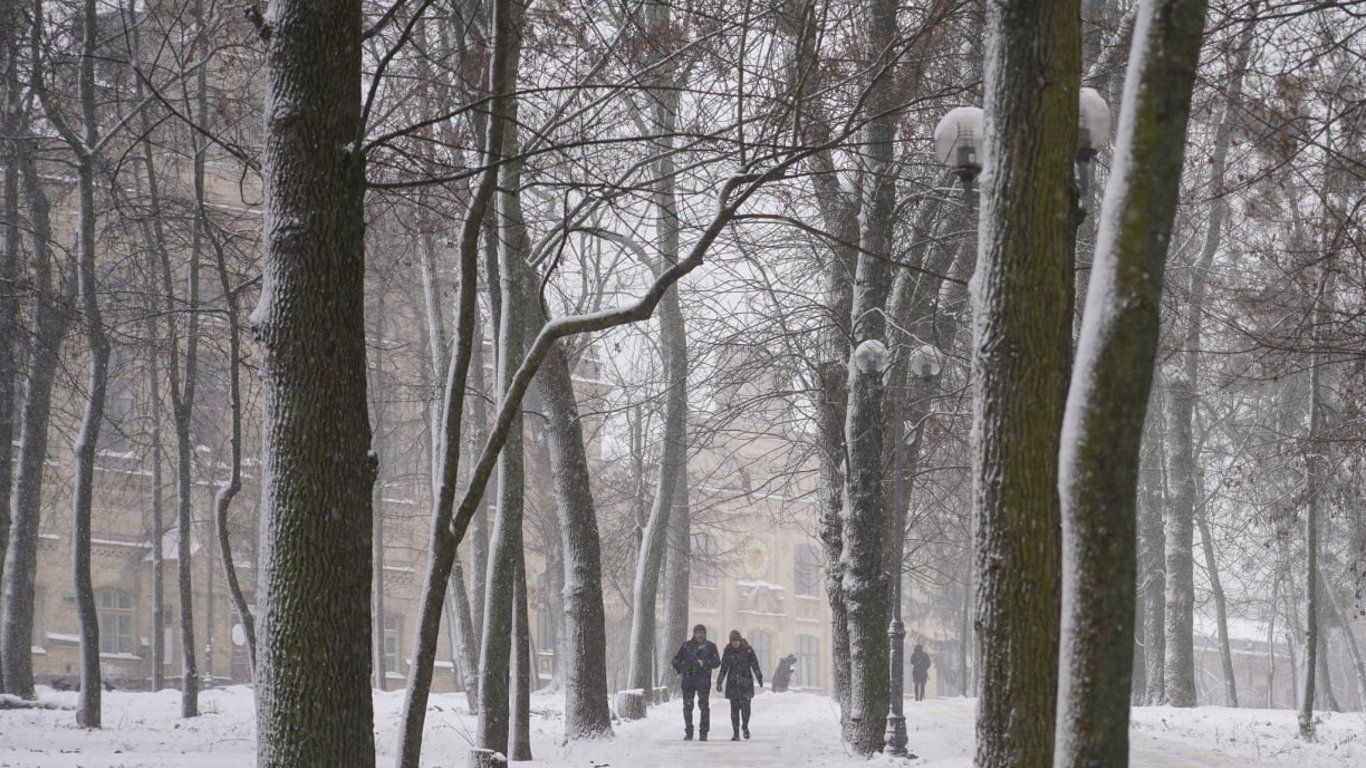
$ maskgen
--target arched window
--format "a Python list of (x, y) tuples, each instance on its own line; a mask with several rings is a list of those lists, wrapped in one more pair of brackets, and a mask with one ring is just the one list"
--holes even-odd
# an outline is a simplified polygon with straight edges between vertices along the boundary
[(749, 632), (748, 640), (754, 651), (760, 667), (767, 678), (773, 672), (770, 667), (771, 659), (771, 640), (769, 635), (766, 631), (759, 629), (754, 629)]
[(794, 683), (799, 686), (810, 688), (819, 687), (818, 664), (819, 641), (816, 637), (808, 635), (799, 635), (797, 639), (797, 654), (796, 673)]
[(691, 581), (693, 586), (705, 588), (716, 588), (718, 584), (718, 577), (716, 561), (717, 553), (717, 547), (715, 539), (710, 534), (703, 532), (692, 533)]
[(101, 654), (136, 654), (134, 623), (135, 625), (135, 605), (131, 593), (113, 589), (96, 591), (96, 604), (100, 635), (99, 642)]
[(813, 548), (807, 544), (799, 544), (795, 551), (795, 564), (794, 595), (808, 597), (817, 597), (819, 584), (819, 561)]

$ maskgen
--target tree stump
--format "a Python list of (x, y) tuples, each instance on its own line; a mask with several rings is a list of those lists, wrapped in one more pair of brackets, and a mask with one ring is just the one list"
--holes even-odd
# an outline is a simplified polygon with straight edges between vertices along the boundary
[(468, 768), (506, 768), (508, 762), (505, 756), (501, 753), (488, 749), (473, 748), (469, 751), (467, 763)]
[(617, 709), (619, 717), (625, 720), (642, 719), (646, 717), (647, 703), (644, 691), (637, 689), (622, 691), (617, 693)]

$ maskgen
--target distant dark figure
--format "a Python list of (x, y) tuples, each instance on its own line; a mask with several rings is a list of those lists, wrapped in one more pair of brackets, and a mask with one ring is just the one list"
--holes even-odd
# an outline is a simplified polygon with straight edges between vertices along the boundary
[(699, 713), (698, 735), (700, 741), (706, 741), (709, 728), (709, 700), (711, 670), (720, 666), (721, 662), (717, 647), (706, 639), (706, 627), (699, 623), (694, 627), (692, 639), (683, 643), (672, 659), (672, 666), (681, 676), (685, 730), (685, 740), (692, 740), (694, 732), (692, 714), (694, 697), (696, 697)]
[(54, 690), (61, 691), (68, 691), (72, 690), (71, 684), (64, 678), (56, 678), (51, 682), (51, 686)]
[(792, 679), (793, 668), (797, 660), (796, 655), (789, 655), (780, 659), (779, 664), (773, 676), (772, 683), (772, 690), (776, 693), (787, 692)]
[(751, 701), (754, 695), (754, 684), (757, 679), (759, 687), (763, 686), (762, 672), (753, 649), (735, 629), (729, 633), (729, 642), (724, 651), (717, 680), (717, 691), (722, 692), (724, 683), (724, 693), (730, 704), (730, 717), (733, 730), (732, 742), (740, 740), (742, 729), (745, 740), (750, 738), (749, 724), (751, 713)]
[(931, 660), (921, 644), (915, 644), (910, 660), (912, 668), (912, 675), (914, 687), (915, 701), (920, 701), (924, 700), (925, 689), (928, 678), (928, 670), (931, 665)]

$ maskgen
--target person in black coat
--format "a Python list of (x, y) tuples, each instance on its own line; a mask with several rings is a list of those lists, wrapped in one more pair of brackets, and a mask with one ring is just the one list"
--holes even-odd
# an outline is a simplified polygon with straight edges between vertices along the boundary
[(915, 701), (920, 701), (924, 699), (926, 685), (928, 678), (928, 670), (931, 665), (931, 660), (921, 644), (916, 644), (910, 659), (914, 689)]
[(720, 666), (721, 661), (717, 646), (706, 639), (706, 627), (698, 623), (693, 630), (693, 638), (683, 643), (672, 659), (673, 669), (681, 675), (685, 729), (684, 740), (691, 740), (694, 734), (692, 713), (694, 696), (696, 697), (699, 714), (699, 740), (706, 741), (709, 728), (709, 698), (711, 670)]
[(738, 631), (732, 630), (729, 635), (729, 642), (724, 651), (717, 680), (717, 691), (722, 691), (724, 683), (724, 693), (730, 704), (730, 717), (733, 730), (732, 741), (739, 741), (742, 729), (745, 740), (750, 738), (749, 724), (755, 680), (761, 688), (763, 684), (762, 671), (752, 647), (744, 640)]

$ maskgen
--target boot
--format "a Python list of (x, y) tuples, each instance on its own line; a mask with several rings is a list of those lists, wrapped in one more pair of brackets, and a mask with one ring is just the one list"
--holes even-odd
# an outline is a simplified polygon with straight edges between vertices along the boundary
[(707, 734), (706, 730), (699, 733), (699, 740), (704, 742), (708, 740)]
[(743, 737), (746, 741), (750, 739), (750, 732), (747, 726), (743, 730)]
[(689, 729), (685, 730), (684, 740), (689, 741), (693, 739), (693, 731), (690, 727)]
[(731, 741), (740, 741), (740, 731), (735, 728)]

